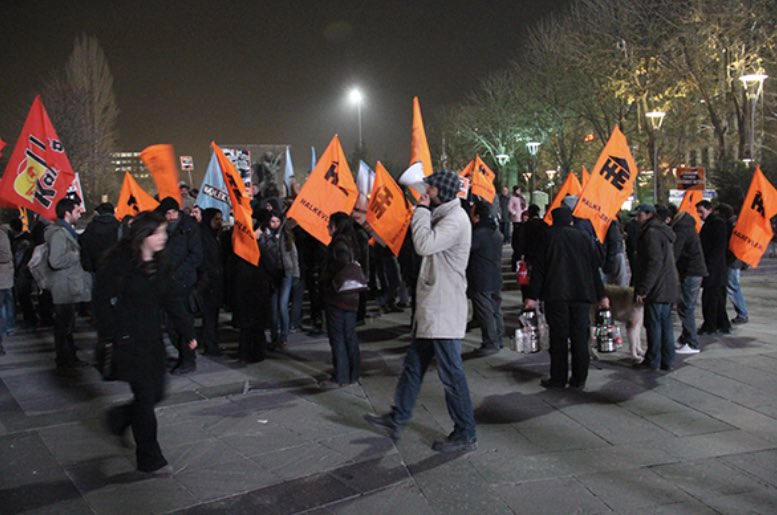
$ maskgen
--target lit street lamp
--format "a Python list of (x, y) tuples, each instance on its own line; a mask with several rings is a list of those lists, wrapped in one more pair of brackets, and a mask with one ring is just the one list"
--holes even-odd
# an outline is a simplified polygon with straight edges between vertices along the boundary
[(763, 81), (769, 77), (765, 74), (749, 74), (738, 77), (743, 84), (746, 94), (747, 99), (750, 100), (749, 146), (750, 153), (748, 164), (751, 162), (757, 162), (755, 152), (755, 117), (758, 99), (761, 95), (763, 91)]
[(556, 176), (557, 172), (558, 171), (554, 169), (550, 169), (545, 172), (549, 180), (550, 194), (549, 201), (552, 202), (553, 198), (553, 189), (555, 185), (554, 180), (555, 175)]
[(660, 177), (658, 167), (659, 167), (658, 158), (658, 140), (657, 135), (661, 128), (666, 113), (662, 111), (652, 111), (645, 114), (651, 124), (653, 141), (653, 203), (655, 204), (659, 202), (659, 185)]
[(529, 186), (530, 190), (530, 204), (534, 203), (533, 202), (534, 184), (534, 179), (536, 163), (536, 156), (541, 142), (531, 141), (526, 143), (526, 147), (531, 157), (530, 182)]
[(348, 96), (350, 103), (356, 105), (357, 109), (358, 131), (358, 146), (360, 155), (363, 149), (362, 128), (362, 121), (361, 108), (364, 98), (362, 92), (357, 88), (355, 88), (350, 91)]

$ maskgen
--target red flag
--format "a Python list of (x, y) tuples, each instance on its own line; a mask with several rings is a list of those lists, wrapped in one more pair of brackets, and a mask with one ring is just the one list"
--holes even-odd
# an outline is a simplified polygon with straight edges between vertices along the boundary
[(580, 218), (590, 219), (598, 239), (603, 243), (607, 229), (625, 201), (633, 191), (633, 184), (638, 172), (636, 165), (629, 149), (626, 138), (616, 125), (581, 193), (573, 215)]
[(472, 194), (480, 197), (492, 204), (496, 195), (494, 183), (495, 175), (476, 153), (475, 165), (471, 175), (471, 190)]
[(0, 158), (2, 158), (2, 152), (6, 145), (6, 143), (1, 137), (0, 140)]
[(329, 216), (336, 212), (352, 213), (358, 196), (358, 190), (337, 135), (335, 135), (320, 158), (318, 162), (299, 192), (288, 212), (288, 217), (294, 218), (304, 230), (326, 245), (332, 240), (328, 230)]
[(696, 204), (703, 200), (702, 190), (686, 190), (681, 203), (678, 209), (681, 212), (686, 212), (694, 219), (697, 233), (700, 232), (702, 226), (702, 222), (696, 209)]
[(175, 199), (182, 208), (182, 201), (178, 179), (178, 170), (173, 146), (168, 144), (159, 144), (146, 147), (141, 152), (140, 157), (144, 164), (151, 174), (154, 181), (157, 187), (158, 196), (160, 201), (167, 197), (171, 197)]
[(51, 220), (56, 218), (55, 207), (58, 201), (64, 197), (74, 178), (74, 173), (63, 147), (38, 95), (33, 103), (0, 183), (0, 199), (13, 206), (30, 209)]
[(254, 266), (258, 266), (260, 255), (258, 244), (253, 228), (252, 213), (249, 199), (245, 191), (245, 185), (239, 173), (230, 160), (226, 158), (221, 148), (217, 146), (215, 142), (210, 143), (217, 158), (231, 201), (234, 219), (232, 238), (233, 249), (235, 254)]
[(730, 239), (729, 248), (737, 258), (755, 268), (759, 265), (760, 260), (773, 236), (772, 226), (770, 221), (777, 213), (777, 191), (763, 174), (759, 166), (757, 166), (738, 218)]
[(367, 210), (366, 221), (375, 232), (393, 252), (395, 256), (398, 256), (412, 217), (412, 210), (403, 194), (401, 189), (396, 183), (380, 162), (378, 162), (375, 171), (375, 180)]
[(122, 186), (116, 206), (115, 213), (116, 218), (121, 221), (124, 217), (128, 215), (133, 217), (142, 211), (149, 211), (154, 209), (160, 204), (139, 185), (129, 172), (125, 172)]
[(565, 180), (547, 211), (544, 218), (545, 223), (552, 226), (552, 217), (551, 212), (556, 208), (560, 206), (564, 198), (569, 195), (574, 195), (579, 196), (582, 189), (582, 187), (579, 181), (572, 171), (570, 171)]

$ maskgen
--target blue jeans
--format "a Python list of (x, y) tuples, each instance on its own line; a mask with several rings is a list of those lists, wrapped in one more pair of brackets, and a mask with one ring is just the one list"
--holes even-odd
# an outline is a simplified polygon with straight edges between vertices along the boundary
[(300, 277), (292, 277), (291, 294), (290, 321), (290, 327), (294, 329), (301, 329), (302, 311), (302, 307), (305, 285), (304, 280)]
[(727, 295), (735, 310), (737, 316), (744, 318), (748, 318), (748, 310), (740, 286), (740, 269), (731, 267), (728, 270)]
[(279, 318), (278, 316), (280, 326), (277, 341), (280, 342), (286, 342), (288, 338), (290, 320), (289, 307), (289, 303), (292, 287), (293, 277), (289, 276), (284, 276), (282, 280), (280, 290), (274, 297), (277, 301), (277, 306), (274, 307), (278, 310)]
[(675, 350), (673, 333), (671, 303), (661, 303), (645, 302), (644, 325), (647, 335), (648, 345), (645, 360), (652, 369), (673, 367), (675, 357)]
[(476, 438), (476, 427), (473, 409), (461, 357), (461, 339), (418, 339), (414, 338), (405, 357), (403, 371), (396, 389), (392, 417), (395, 424), (403, 427), (412, 416), (412, 411), (422, 384), (423, 377), (431, 361), (432, 357), (436, 357), (438, 375), (444, 387), (446, 404), (449, 415), (454, 423), (453, 436), (469, 440)]
[(327, 304), (325, 311), (326, 319), (326, 327), (332, 354), (334, 369), (332, 377), (332, 381), (342, 385), (356, 382), (359, 378), (360, 372), (360, 354), (359, 343), (356, 331), (356, 312), (343, 310)]
[(696, 326), (695, 311), (703, 278), (699, 276), (688, 276), (681, 279), (681, 297), (680, 301), (677, 305), (677, 310), (682, 326), (682, 332), (679, 339), (680, 344), (687, 344), (694, 348), (698, 348), (697, 328)]

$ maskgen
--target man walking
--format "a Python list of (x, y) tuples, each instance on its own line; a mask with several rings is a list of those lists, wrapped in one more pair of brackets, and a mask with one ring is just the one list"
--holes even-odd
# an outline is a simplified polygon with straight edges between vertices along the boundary
[(637, 208), (635, 215), (641, 226), (637, 249), (637, 266), (635, 272), (635, 296), (638, 304), (644, 304), (644, 325), (647, 333), (648, 345), (646, 356), (640, 366), (654, 370), (671, 370), (674, 364), (675, 354), (671, 309), (678, 296), (678, 280), (673, 249), (675, 238), (674, 232), (664, 222), (663, 218), (669, 215), (668, 211), (659, 217), (656, 209), (653, 205), (643, 204)]
[[(548, 239), (541, 258), (534, 264), (528, 292), (524, 304), (525, 309), (536, 309), (538, 299), (543, 300), (550, 334), (550, 377), (541, 380), (542, 387), (562, 389), (568, 385), (573, 390), (583, 390), (587, 379), (589, 360), (588, 346), (591, 304), (596, 300), (603, 309), (609, 307), (609, 300), (605, 295), (597, 257), (587, 235), (573, 226), (572, 211), (565, 205), (552, 210), (553, 225), (548, 231)], [(569, 372), (569, 357), (570, 347), (572, 359), (571, 376)]]
[(677, 311), (682, 325), (682, 331), (678, 341), (678, 347), (675, 351), (679, 354), (694, 354), (699, 352), (698, 340), (695, 316), (696, 307), (703, 278), (707, 275), (707, 269), (705, 264), (700, 241), (696, 228), (695, 221), (691, 215), (685, 212), (677, 211), (671, 221), (671, 226), (675, 234), (674, 251), (676, 266), (679, 278), (681, 294), (677, 307)]
[(728, 267), (726, 261), (726, 251), (728, 244), (726, 222), (721, 216), (713, 211), (711, 203), (704, 199), (696, 204), (697, 213), (704, 222), (700, 234), (700, 239), (708, 274), (702, 281), (702, 304), (703, 323), (697, 334), (702, 335), (720, 333), (729, 334), (731, 326), (725, 307), (728, 281)]
[(475, 356), (481, 357), (499, 352), (503, 345), (502, 340), (504, 335), (501, 292), (502, 286), (501, 264), (502, 256), (502, 243), (501, 236), (490, 213), (490, 206), (484, 202), (477, 202), (472, 210), (473, 234), (467, 273), (468, 294), (472, 302), (473, 310), (473, 319), (480, 325), (482, 336), (481, 348), (473, 352)]
[(77, 358), (73, 337), (75, 322), (75, 305), (80, 302), (89, 302), (91, 298), (91, 276), (82, 269), (79, 244), (74, 225), (81, 217), (81, 208), (71, 198), (64, 198), (55, 205), (57, 221), (46, 228), (44, 236), (48, 249), (48, 264), (52, 272), (50, 289), (54, 307), (54, 329), (56, 373), (69, 378), (78, 374), (77, 367), (87, 366), (89, 364)]
[(436, 357), (438, 373), (444, 388), (447, 408), (454, 423), (453, 432), (445, 439), (435, 441), (432, 448), (439, 452), (454, 452), (474, 450), (477, 446), (475, 420), (467, 382), (460, 354), (461, 342), (466, 330), (467, 308), (466, 290), (467, 284), (465, 273), (471, 245), (471, 233), (468, 218), (457, 197), (460, 182), (457, 175), (449, 171), (439, 171), (424, 179), (429, 189), (418, 201), (411, 221), (413, 244), (422, 260), (417, 285), (417, 302), (414, 320), (414, 337), (404, 361), (404, 368), (395, 391), (394, 405), (391, 412), (382, 416), (367, 414), (364, 418), (372, 425), (388, 430), (394, 440), (399, 439), (401, 429), (410, 419), (424, 376), (432, 357)]

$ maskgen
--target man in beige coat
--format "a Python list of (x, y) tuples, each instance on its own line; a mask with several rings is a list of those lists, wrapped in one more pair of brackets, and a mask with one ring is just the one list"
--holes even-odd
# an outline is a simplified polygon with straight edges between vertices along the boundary
[(370, 424), (388, 430), (394, 440), (398, 439), (402, 428), (409, 420), (426, 371), (432, 358), (436, 357), (438, 374), (444, 386), (447, 409), (454, 423), (454, 430), (446, 439), (436, 440), (431, 448), (440, 452), (456, 452), (472, 450), (477, 447), (475, 420), (467, 382), (461, 359), (461, 340), (465, 334), (467, 321), (466, 270), (471, 244), (471, 228), (468, 216), (457, 197), (460, 182), (457, 174), (441, 170), (424, 179), (428, 189), (417, 203), (411, 225), (413, 242), (416, 251), (422, 258), (416, 290), (417, 304), (414, 321), (414, 337), (405, 359), (403, 371), (396, 388), (394, 405), (390, 413), (380, 416), (368, 414), (364, 417)]

